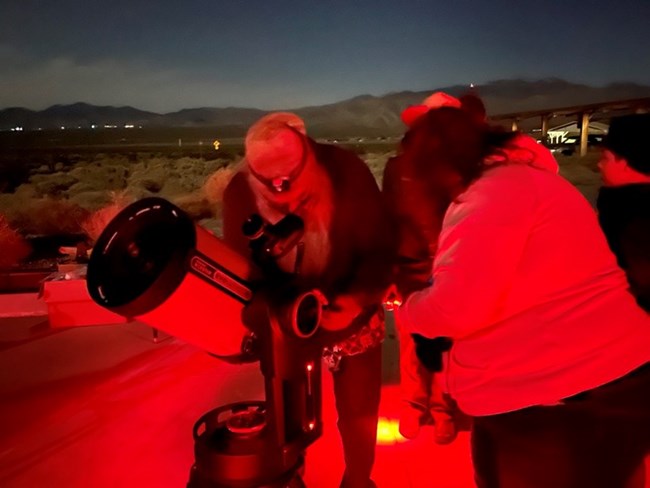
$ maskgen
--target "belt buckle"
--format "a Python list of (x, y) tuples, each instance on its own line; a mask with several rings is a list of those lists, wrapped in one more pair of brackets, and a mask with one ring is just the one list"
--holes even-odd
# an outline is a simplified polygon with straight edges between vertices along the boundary
[(334, 346), (331, 348), (324, 348), (322, 356), (323, 361), (326, 366), (331, 372), (335, 372), (339, 370), (341, 361), (343, 356), (342, 349), (338, 346)]

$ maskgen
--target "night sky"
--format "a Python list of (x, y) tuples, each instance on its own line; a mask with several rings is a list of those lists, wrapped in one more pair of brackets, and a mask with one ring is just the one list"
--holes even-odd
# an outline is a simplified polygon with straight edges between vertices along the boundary
[(556, 77), (594, 85), (626, 80), (650, 85), (650, 0), (535, 1), (493, 0), (402, 1), (374, 0), (231, 0), (148, 0), (107, 1), (79, 0), (0, 0), (0, 108), (19, 106), (40, 110), (54, 104), (82, 101), (95, 104), (128, 105), (155, 111), (171, 111), (183, 108), (234, 106), (272, 108), (318, 105), (368, 93), (378, 95), (400, 90), (423, 90), (455, 84), (481, 83), (495, 79)]

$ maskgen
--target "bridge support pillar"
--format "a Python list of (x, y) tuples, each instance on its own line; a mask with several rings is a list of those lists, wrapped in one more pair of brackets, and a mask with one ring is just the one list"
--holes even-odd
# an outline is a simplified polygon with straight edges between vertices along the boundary
[(580, 142), (580, 157), (584, 157), (587, 153), (588, 147), (589, 123), (591, 115), (590, 113), (585, 112), (580, 115), (581, 119)]
[(544, 145), (548, 145), (549, 141), (548, 140), (548, 127), (551, 116), (550, 114), (546, 114), (541, 116), (541, 126), (542, 142)]

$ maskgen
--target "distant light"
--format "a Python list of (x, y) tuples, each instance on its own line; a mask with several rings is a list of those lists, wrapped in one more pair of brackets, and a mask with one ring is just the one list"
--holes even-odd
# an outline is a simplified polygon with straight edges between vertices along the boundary
[(314, 430), (315, 426), (315, 422), (309, 422), (308, 427), (309, 430), (312, 431)]
[(134, 125), (132, 124), (127, 124), (123, 127), (129, 129), (134, 128)]
[(91, 129), (95, 129), (97, 127), (96, 124), (92, 124), (91, 127)]
[(470, 83), (470, 88), (474, 88), (475, 84), (474, 86), (474, 83)]
[(220, 145), (220, 141), (218, 140), (214, 140), (213, 145), (215, 150), (219, 150)]
[(60, 130), (65, 130), (65, 128), (66, 127), (62, 126), (61, 125)]

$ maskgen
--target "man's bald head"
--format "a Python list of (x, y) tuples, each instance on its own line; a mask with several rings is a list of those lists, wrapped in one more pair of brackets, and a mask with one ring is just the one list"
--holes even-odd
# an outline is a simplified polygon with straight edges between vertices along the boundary
[(274, 112), (263, 117), (250, 127), (246, 135), (245, 144), (246, 159), (250, 168), (257, 174), (268, 179), (286, 177), (292, 174), (303, 162), (307, 149), (306, 131), (304, 123), (301, 118), (294, 114), (286, 112)]

